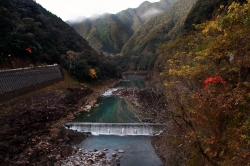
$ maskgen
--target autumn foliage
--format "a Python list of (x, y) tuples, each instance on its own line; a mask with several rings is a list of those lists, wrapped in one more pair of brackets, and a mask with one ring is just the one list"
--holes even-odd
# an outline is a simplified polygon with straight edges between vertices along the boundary
[(204, 81), (204, 85), (205, 83), (204, 89), (207, 89), (209, 85), (210, 84), (215, 83), (219, 84), (218, 83), (224, 86), (226, 86), (226, 81), (221, 78), (221, 76), (216, 76), (214, 77), (207, 77)]
[(30, 48), (26, 48), (26, 50), (28, 53), (32, 53), (32, 50)]
[(92, 79), (94, 78), (98, 78), (97, 74), (95, 70), (96, 69), (89, 69), (89, 74)]
[[(164, 137), (162, 137), (162, 146), (168, 149), (163, 156), (174, 165), (177, 163), (180, 165), (248, 165), (250, 164), (250, 114), (249, 110), (250, 96), (250, 85), (249, 81), (250, 61), (250, 34), (250, 0), (243, 4), (233, 3), (228, 7), (221, 6), (219, 14), (215, 19), (195, 26), (196, 31), (184, 37), (168, 43), (161, 46), (158, 51), (161, 55), (158, 59), (157, 66), (166, 89), (166, 94), (168, 103), (168, 107), (164, 114), (168, 116), (167, 120), (170, 124)], [(199, 79), (202, 84), (199, 83)]]

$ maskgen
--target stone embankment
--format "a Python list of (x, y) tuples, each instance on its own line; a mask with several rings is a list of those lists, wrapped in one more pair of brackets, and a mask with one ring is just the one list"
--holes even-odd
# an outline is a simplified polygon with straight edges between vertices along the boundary
[(48, 86), (61, 81), (64, 79), (63, 73), (59, 65), (55, 64), (56, 65), (39, 66), (34, 68), (28, 67), (29, 68), (24, 68), (5, 70), (0, 70), (0, 102), (9, 100), (22, 95)]

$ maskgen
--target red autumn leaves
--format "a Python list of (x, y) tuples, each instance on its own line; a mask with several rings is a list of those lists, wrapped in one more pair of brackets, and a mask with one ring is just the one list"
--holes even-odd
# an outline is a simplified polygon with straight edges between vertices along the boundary
[(32, 53), (32, 50), (30, 48), (26, 48), (26, 50), (28, 53)]
[(207, 77), (204, 81), (204, 85), (205, 83), (204, 89), (207, 89), (209, 85), (209, 84), (214, 83), (220, 84), (224, 86), (226, 86), (226, 81), (221, 78), (221, 76), (217, 76), (213, 77)]

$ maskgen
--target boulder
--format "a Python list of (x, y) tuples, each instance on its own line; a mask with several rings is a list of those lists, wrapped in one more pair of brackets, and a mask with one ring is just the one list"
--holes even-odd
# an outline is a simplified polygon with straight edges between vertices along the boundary
[(125, 153), (125, 151), (123, 150), (118, 150), (118, 153)]
[(90, 158), (87, 159), (88, 163), (93, 164), (95, 163), (94, 159)]
[(106, 156), (106, 153), (102, 152), (101, 151), (98, 155), (98, 157), (102, 157)]

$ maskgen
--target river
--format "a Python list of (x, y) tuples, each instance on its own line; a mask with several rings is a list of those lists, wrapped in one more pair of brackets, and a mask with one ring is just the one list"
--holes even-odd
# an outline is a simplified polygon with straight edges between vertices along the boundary
[[(112, 158), (112, 153), (117, 153), (117, 148), (126, 152), (124, 153), (118, 153), (118, 155), (120, 158), (120, 162), (121, 166), (159, 166), (164, 165), (158, 156), (157, 156), (153, 147), (151, 144), (151, 137), (147, 136), (109, 136), (93, 135), (75, 146), (86, 151), (93, 149), (101, 150), (108, 149), (108, 158)], [(92, 107), (91, 112), (83, 112), (74, 118), (76, 122), (85, 122), (108, 123), (138, 123), (139, 121), (136, 117), (134, 113), (135, 107), (123, 99), (118, 97), (112, 96), (110, 92), (115, 89), (121, 87), (133, 87), (144, 88), (146, 87), (143, 79), (135, 76), (131, 76), (127, 77), (113, 88), (104, 93), (104, 95), (98, 98), (96, 107)]]

